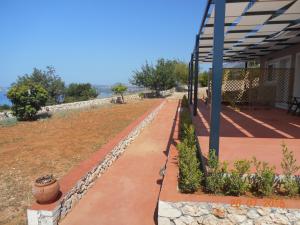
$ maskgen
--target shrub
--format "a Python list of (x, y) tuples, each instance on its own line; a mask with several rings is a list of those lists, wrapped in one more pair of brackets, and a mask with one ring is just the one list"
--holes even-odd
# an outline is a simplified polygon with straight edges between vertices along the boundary
[(190, 113), (188, 109), (182, 108), (181, 112), (180, 113), (180, 128), (179, 133), (181, 141), (182, 140), (185, 138), (185, 131), (186, 127), (190, 126), (192, 123), (192, 121)]
[(98, 95), (98, 93), (96, 89), (92, 87), (93, 86), (89, 83), (71, 83), (66, 90), (65, 102), (66, 102), (84, 101), (96, 98)]
[(225, 178), (224, 193), (228, 195), (241, 196), (239, 195), (245, 194), (245, 193), (248, 189), (249, 185), (247, 179), (246, 174), (249, 173), (250, 166), (250, 162), (247, 160), (239, 160), (234, 163), (234, 170), (231, 171), (230, 175), (227, 175)]
[(192, 193), (198, 190), (200, 186), (202, 178), (202, 174), (199, 168), (200, 164), (196, 154), (196, 145), (190, 146), (187, 140), (185, 140), (178, 145), (179, 155), (179, 188), (181, 192), (188, 193)]
[(184, 135), (184, 141), (186, 141), (188, 146), (191, 147), (196, 146), (195, 134), (195, 130), (193, 125), (184, 124), (183, 137)]
[(289, 151), (286, 145), (284, 143), (282, 146), (282, 150), (283, 158), (281, 164), (281, 165), (283, 172), (284, 178), (282, 183), (284, 190), (285, 194), (290, 196), (294, 196), (298, 194), (299, 190), (299, 185), (297, 181), (295, 180), (294, 175), (298, 172), (300, 168), (296, 163), (297, 162), (292, 151)]
[(38, 109), (39, 111), (43, 105), (44, 107), (48, 98), (48, 94), (47, 92), (41, 85), (33, 83), (29, 84), (28, 82), (28, 84), (16, 85), (12, 86), (9, 91), (8, 90), (7, 96), (11, 101), (13, 105), (12, 106), (12, 110), (13, 114), (17, 117), (18, 120), (32, 120), (36, 118), (36, 113), (37, 115)]
[(207, 164), (208, 168), (206, 180), (206, 186), (205, 188), (207, 192), (211, 193), (218, 194), (222, 193), (224, 187), (225, 181), (225, 175), (227, 172), (227, 164), (225, 163), (219, 163), (215, 150), (210, 150)]
[(184, 95), (181, 102), (181, 107), (188, 108), (189, 108), (189, 105), (188, 100), (186, 96), (187, 95)]
[(251, 187), (252, 191), (261, 196), (270, 196), (274, 191), (275, 172), (275, 167), (272, 167), (267, 164), (269, 163), (259, 161), (255, 158), (253, 158), (253, 163), (255, 167), (256, 171), (256, 172), (252, 178), (251, 183)]
[(17, 82), (16, 80), (16, 85), (20, 85), (33, 83), (41, 85), (48, 93), (48, 98), (46, 104), (47, 105), (52, 105), (58, 103), (62, 103), (58, 101), (63, 95), (65, 90), (65, 86), (64, 82), (56, 73), (55, 68), (51, 66), (47, 66), (45, 71), (35, 68), (34, 68), (32, 73), (30, 75), (26, 74), (26, 75), (18, 77)]

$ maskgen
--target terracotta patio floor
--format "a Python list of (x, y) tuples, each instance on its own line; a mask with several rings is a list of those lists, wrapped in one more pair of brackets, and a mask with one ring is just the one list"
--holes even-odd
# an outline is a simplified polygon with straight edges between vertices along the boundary
[[(221, 122), (220, 129), (220, 159), (230, 162), (240, 159), (251, 159), (254, 155), (257, 159), (266, 161), (275, 166), (278, 173), (281, 173), (280, 163), (282, 158), (281, 146), (284, 142), (292, 152), (293, 151), (300, 165), (300, 117), (290, 115), (286, 113), (286, 111), (279, 109), (257, 109), (236, 111), (226, 106), (222, 106)], [(195, 123), (197, 126), (197, 132), (200, 145), (202, 152), (207, 155), (209, 147), (209, 108), (203, 101), (199, 101), (198, 115), (195, 119)]]
[(170, 136), (175, 128), (174, 121), (178, 105), (178, 101), (167, 101), (155, 119), (128, 148), (122, 156), (109, 168), (107, 172), (98, 179), (94, 185), (61, 223), (64, 225), (80, 225), (84, 224), (95, 225), (113, 225), (118, 224), (127, 225), (151, 225), (156, 224), (156, 210), (157, 202), (161, 186), (161, 178), (159, 174), (160, 169), (164, 166), (167, 158), (166, 152), (169, 147)]

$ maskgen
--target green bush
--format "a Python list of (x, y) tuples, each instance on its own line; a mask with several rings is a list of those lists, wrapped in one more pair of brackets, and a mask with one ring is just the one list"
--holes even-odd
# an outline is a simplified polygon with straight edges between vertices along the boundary
[(51, 66), (47, 66), (45, 71), (35, 68), (34, 68), (32, 73), (29, 75), (27, 74), (23, 76), (18, 77), (17, 82), (16, 80), (16, 85), (20, 85), (29, 84), (33, 83), (41, 85), (47, 92), (48, 94), (48, 98), (46, 104), (47, 105), (52, 105), (58, 103), (62, 103), (59, 101), (59, 97), (64, 94), (65, 89), (65, 85), (63, 80), (56, 74), (55, 68)]
[(225, 176), (227, 173), (227, 164), (225, 163), (220, 163), (217, 158), (215, 150), (210, 150), (207, 165), (208, 167), (206, 179), (206, 183), (205, 190), (210, 193), (218, 194), (223, 193), (224, 186), (225, 182)]
[(181, 192), (188, 193), (192, 193), (198, 190), (200, 187), (201, 182), (202, 178), (202, 174), (199, 168), (200, 164), (196, 153), (196, 146), (189, 146), (189, 144), (187, 140), (185, 140), (178, 145), (179, 155), (179, 188)]
[(255, 165), (256, 172), (252, 178), (251, 181), (251, 188), (253, 192), (260, 196), (268, 196), (272, 195), (274, 191), (275, 177), (275, 167), (273, 167), (269, 166), (267, 162), (263, 162), (259, 161), (255, 158), (253, 160), (254, 167)]
[(8, 90), (7, 96), (11, 101), (13, 105), (12, 106), (11, 110), (12, 108), (13, 115), (15, 115), (16, 116), (18, 120), (32, 120), (36, 119), (36, 115), (38, 111), (38, 109), (39, 111), (43, 105), (44, 107), (48, 98), (48, 94), (47, 92), (41, 85), (33, 83), (29, 84), (28, 82), (28, 84), (16, 85), (12, 86), (9, 91)]
[(96, 98), (98, 95), (98, 93), (96, 89), (92, 87), (93, 86), (89, 83), (72, 83), (67, 87), (66, 91), (65, 102), (67, 102), (84, 101)]
[(239, 196), (245, 194), (245, 193), (248, 189), (249, 185), (247, 179), (247, 175), (249, 172), (250, 166), (250, 162), (246, 160), (239, 160), (234, 163), (234, 168), (229, 175), (228, 174), (225, 178), (224, 192), (226, 195), (230, 195)]
[(286, 145), (284, 143), (282, 146), (282, 150), (283, 158), (281, 164), (281, 165), (283, 172), (284, 178), (282, 184), (285, 194), (289, 196), (294, 196), (298, 194), (299, 190), (299, 185), (297, 181), (295, 180), (294, 175), (298, 172), (300, 168), (297, 164), (297, 162), (292, 151), (289, 151)]
[(183, 108), (182, 109), (180, 113), (180, 123), (179, 128), (180, 126), (179, 132), (180, 140), (183, 140), (185, 137), (185, 131), (186, 127), (190, 126), (192, 123), (192, 119), (190, 113), (191, 112), (187, 109)]
[(181, 107), (185, 108), (189, 108), (189, 105), (188, 100), (186, 96), (187, 95), (184, 95), (181, 102)]

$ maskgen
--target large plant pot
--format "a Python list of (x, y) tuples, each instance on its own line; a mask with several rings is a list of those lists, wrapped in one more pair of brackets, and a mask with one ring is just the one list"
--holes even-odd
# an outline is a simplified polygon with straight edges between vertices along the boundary
[(51, 203), (57, 200), (59, 193), (59, 184), (57, 180), (51, 175), (47, 175), (39, 178), (36, 180), (33, 186), (33, 194), (36, 199), (38, 203), (43, 204)]

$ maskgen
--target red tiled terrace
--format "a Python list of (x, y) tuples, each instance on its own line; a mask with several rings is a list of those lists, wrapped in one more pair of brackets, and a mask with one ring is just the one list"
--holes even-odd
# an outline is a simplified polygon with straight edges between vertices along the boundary
[[(299, 163), (300, 161), (300, 117), (295, 116), (288, 114), (285, 110), (272, 108), (273, 109), (266, 109), (258, 108), (246, 109), (238, 111), (223, 105), (222, 107), (220, 127), (220, 160), (225, 161), (232, 162), (238, 159), (252, 159), (253, 156), (260, 160), (266, 161), (275, 166), (278, 173), (281, 173), (280, 163), (282, 158), (282, 143), (286, 144), (290, 150), (292, 150)], [(194, 120), (201, 150), (205, 156), (207, 155), (209, 147), (209, 120), (210, 122), (209, 106), (200, 100), (198, 106), (198, 113)]]

